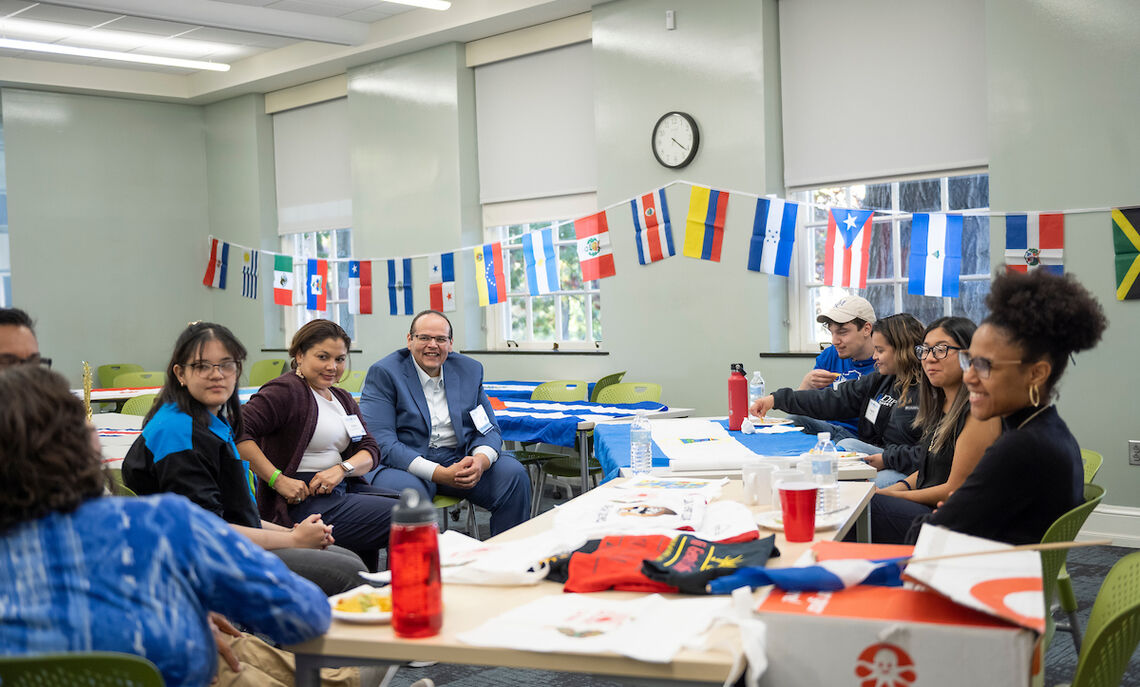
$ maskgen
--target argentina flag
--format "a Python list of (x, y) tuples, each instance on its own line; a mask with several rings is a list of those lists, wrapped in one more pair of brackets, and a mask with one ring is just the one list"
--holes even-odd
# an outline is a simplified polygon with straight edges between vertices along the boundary
[(523, 252), (529, 292), (532, 295), (548, 294), (559, 290), (558, 262), (556, 258), (553, 235), (553, 229), (549, 228), (540, 231), (527, 233), (522, 236)]

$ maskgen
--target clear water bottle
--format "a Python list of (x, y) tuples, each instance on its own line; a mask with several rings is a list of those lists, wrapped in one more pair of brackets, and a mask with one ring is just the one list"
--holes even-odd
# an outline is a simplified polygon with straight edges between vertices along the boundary
[(818, 486), (817, 514), (834, 512), (839, 509), (838, 455), (829, 432), (824, 432), (817, 435), (817, 444), (811, 451), (812, 475)]
[(760, 371), (756, 369), (749, 380), (748, 387), (748, 398), (749, 408), (758, 399), (765, 395), (765, 381)]
[(631, 470), (634, 475), (645, 475), (650, 471), (652, 460), (652, 444), (650, 423), (644, 414), (639, 413), (630, 428), (630, 460)]

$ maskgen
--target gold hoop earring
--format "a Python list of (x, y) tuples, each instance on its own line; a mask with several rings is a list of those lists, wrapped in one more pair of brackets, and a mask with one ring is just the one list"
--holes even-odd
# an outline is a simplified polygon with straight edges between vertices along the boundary
[(1040, 395), (1038, 387), (1035, 383), (1029, 390), (1029, 398), (1030, 402), (1034, 407), (1038, 407), (1040, 404)]
[[(300, 379), (305, 379), (305, 378), (300, 368), (299, 364), (297, 364), (297, 367), (293, 369), (295, 373)], [(296, 360), (295, 363), (296, 365)]]

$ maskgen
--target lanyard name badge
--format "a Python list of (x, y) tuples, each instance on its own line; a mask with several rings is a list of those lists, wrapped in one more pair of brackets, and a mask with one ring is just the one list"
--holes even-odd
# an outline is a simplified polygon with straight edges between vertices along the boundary
[(347, 415), (342, 417), (346, 430), (353, 441), (357, 441), (364, 437), (365, 431), (363, 424), (357, 415)]
[(864, 416), (870, 423), (875, 423), (881, 406), (881, 404), (878, 400), (872, 399), (868, 401), (868, 405)]
[(485, 409), (480, 405), (476, 405), (475, 408), (470, 411), (470, 415), (475, 427), (481, 434), (486, 435), (492, 428), (492, 424), (490, 421)]

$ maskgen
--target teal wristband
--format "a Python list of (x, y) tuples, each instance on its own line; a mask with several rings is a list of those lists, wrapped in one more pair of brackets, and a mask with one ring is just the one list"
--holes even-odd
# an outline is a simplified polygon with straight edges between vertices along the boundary
[(273, 488), (276, 480), (282, 473), (281, 469), (276, 469), (268, 481), (269, 488)]

